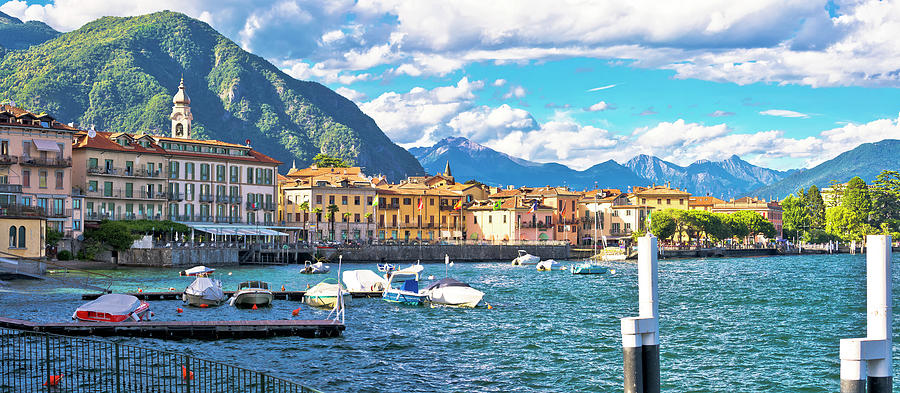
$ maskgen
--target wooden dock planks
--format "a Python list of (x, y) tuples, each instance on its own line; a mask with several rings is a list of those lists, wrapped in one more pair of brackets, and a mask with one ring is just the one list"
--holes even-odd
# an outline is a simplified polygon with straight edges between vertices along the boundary
[[(145, 292), (125, 293), (131, 295), (143, 300), (151, 301), (152, 300), (181, 300), (181, 296), (183, 292), (175, 291), (169, 291), (165, 292)], [(273, 291), (274, 299), (281, 300), (302, 301), (305, 291)], [(382, 291), (373, 291), (371, 292), (351, 292), (352, 298), (364, 298), (381, 297)], [(82, 300), (95, 300), (104, 293), (86, 293), (82, 295)], [(232, 296), (236, 291), (224, 291), (226, 296)]]
[(0, 317), (0, 326), (24, 330), (72, 336), (115, 336), (142, 337), (166, 339), (210, 339), (233, 338), (259, 338), (293, 336), (313, 338), (338, 337), (346, 327), (343, 323), (332, 320), (258, 320), (236, 321), (157, 321), (112, 323), (90, 322), (55, 323), (39, 323), (9, 318)]

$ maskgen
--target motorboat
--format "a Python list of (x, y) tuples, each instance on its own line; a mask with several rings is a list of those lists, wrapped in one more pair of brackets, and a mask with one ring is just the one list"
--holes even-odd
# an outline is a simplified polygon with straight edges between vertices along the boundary
[(382, 295), (383, 299), (390, 302), (414, 305), (422, 305), (427, 299), (427, 295), (420, 293), (418, 287), (419, 275), (425, 268), (421, 265), (417, 264), (407, 268), (387, 273), (386, 276), (388, 283)]
[(343, 283), (349, 292), (379, 292), (384, 290), (387, 286), (387, 280), (370, 270), (351, 270), (342, 272), (342, 279)]
[(233, 306), (240, 307), (265, 306), (270, 306), (274, 298), (273, 292), (269, 290), (268, 283), (260, 281), (247, 281), (239, 284), (238, 289), (231, 298), (229, 304)]
[(180, 276), (199, 276), (208, 275), (214, 272), (216, 270), (202, 265), (200, 266), (196, 266), (192, 268), (181, 271), (179, 273)]
[(395, 270), (396, 270), (396, 265), (392, 264), (385, 263), (383, 264), (378, 264), (378, 271), (386, 273)]
[(337, 302), (339, 295), (346, 295), (349, 293), (343, 293), (343, 290), (337, 280), (333, 278), (327, 278), (306, 291), (303, 297), (303, 302), (308, 305), (315, 307), (326, 308), (334, 308)]
[(204, 275), (198, 277), (187, 287), (183, 293), (182, 300), (192, 306), (203, 307), (218, 306), (224, 303), (226, 299), (221, 282), (210, 278)]
[(77, 308), (73, 314), (72, 318), (79, 321), (94, 322), (119, 322), (134, 321), (136, 322), (149, 320), (152, 315), (149, 304), (132, 295), (118, 294), (104, 294), (96, 299)]
[(512, 260), (512, 265), (518, 266), (523, 265), (532, 265), (536, 264), (540, 262), (540, 258), (536, 256), (532, 255), (528, 253), (524, 250), (518, 250), (518, 256)]
[(576, 264), (571, 267), (572, 274), (603, 274), (608, 272), (608, 268), (602, 265), (597, 264), (589, 262), (584, 262), (586, 263)]
[(464, 283), (452, 278), (448, 277), (435, 282), (429, 285), (422, 293), (427, 296), (427, 300), (432, 303), (451, 306), (466, 307), (476, 307), (483, 297), (484, 293)]
[(560, 263), (552, 259), (550, 259), (539, 262), (535, 268), (539, 271), (553, 271), (566, 270), (566, 268)]
[(300, 272), (303, 274), (325, 274), (330, 272), (330, 266), (325, 264), (321, 261), (314, 263), (310, 261), (306, 261), (304, 267)]

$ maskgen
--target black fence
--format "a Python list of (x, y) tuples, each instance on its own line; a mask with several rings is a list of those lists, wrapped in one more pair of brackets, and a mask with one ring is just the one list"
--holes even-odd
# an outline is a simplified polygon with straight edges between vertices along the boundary
[(157, 350), (93, 339), (63, 336), (4, 328), (0, 328), (0, 392), (92, 392), (115, 393), (148, 392), (190, 392), (307, 393), (320, 393), (318, 391), (281, 378), (224, 363), (205, 360), (179, 353)]

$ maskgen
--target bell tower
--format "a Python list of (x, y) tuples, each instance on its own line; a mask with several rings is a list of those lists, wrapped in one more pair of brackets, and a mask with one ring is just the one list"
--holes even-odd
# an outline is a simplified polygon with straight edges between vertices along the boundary
[(193, 119), (190, 108), (190, 99), (186, 93), (184, 83), (182, 78), (177, 92), (173, 98), (173, 108), (170, 116), (172, 123), (172, 129), (171, 136), (175, 138), (191, 139), (191, 124)]

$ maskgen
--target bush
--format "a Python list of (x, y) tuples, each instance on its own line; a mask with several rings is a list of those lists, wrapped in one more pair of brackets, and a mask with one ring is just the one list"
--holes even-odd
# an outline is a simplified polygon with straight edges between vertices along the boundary
[(71, 260), (73, 259), (73, 255), (70, 251), (66, 250), (62, 250), (57, 253), (57, 259), (60, 260), (64, 261)]

